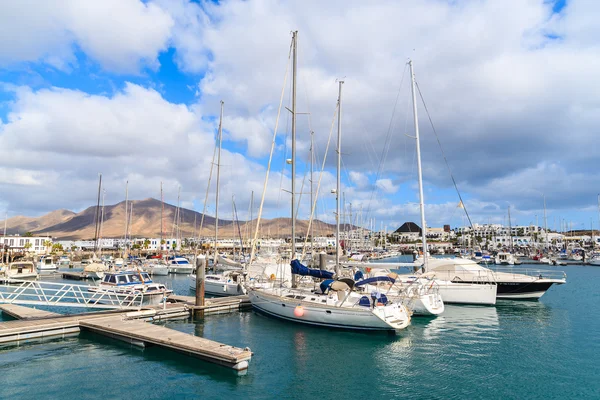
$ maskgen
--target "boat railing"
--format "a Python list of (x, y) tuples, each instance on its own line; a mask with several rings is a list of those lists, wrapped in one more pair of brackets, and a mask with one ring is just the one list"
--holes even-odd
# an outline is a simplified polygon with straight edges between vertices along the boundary
[(551, 279), (562, 280), (566, 281), (566, 274), (564, 271), (548, 270), (536, 268), (524, 267), (511, 267), (513, 266), (501, 267), (494, 266), (489, 268), (496, 273), (511, 274), (514, 278), (518, 278), (519, 275), (524, 275), (535, 278), (540, 279)]
[[(38, 281), (15, 281), (0, 284), (0, 303), (16, 304), (88, 308), (117, 309), (140, 309), (143, 303), (144, 292), (140, 291), (135, 291), (120, 293), (95, 286), (62, 283)], [(91, 287), (94, 291), (88, 291)]]

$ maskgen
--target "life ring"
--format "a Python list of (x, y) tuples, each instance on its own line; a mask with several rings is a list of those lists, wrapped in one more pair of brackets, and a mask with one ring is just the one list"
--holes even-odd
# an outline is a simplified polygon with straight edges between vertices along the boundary
[(366, 267), (366, 272), (369, 273), (371, 272), (372, 268), (370, 267)]

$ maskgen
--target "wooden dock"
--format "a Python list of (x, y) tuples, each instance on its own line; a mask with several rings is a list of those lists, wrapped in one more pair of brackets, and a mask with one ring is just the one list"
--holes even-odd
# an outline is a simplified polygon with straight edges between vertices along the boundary
[(21, 320), (0, 322), (0, 344), (21, 344), (25, 342), (75, 336), (83, 329), (124, 341), (131, 344), (144, 347), (150, 345), (161, 346), (178, 352), (240, 371), (247, 369), (253, 353), (248, 348), (242, 349), (191, 335), (158, 325), (144, 322), (184, 316), (189, 317), (189, 306), (175, 303), (160, 307), (143, 309), (138, 311), (118, 310), (71, 315), (63, 315), (10, 304), (0, 305), (1, 311)]
[(137, 320), (127, 320), (111, 317), (80, 321), (80, 326), (94, 332), (140, 346), (155, 345), (165, 347), (178, 352), (238, 370), (247, 370), (252, 353), (248, 348), (244, 349), (234, 347), (160, 326), (150, 324)]

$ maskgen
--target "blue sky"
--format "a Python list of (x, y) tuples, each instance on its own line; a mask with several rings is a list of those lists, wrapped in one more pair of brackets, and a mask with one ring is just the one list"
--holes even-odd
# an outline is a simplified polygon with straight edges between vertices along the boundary
[[(364, 220), (393, 229), (407, 220), (418, 221), (414, 141), (407, 137), (413, 130), (406, 60), (415, 59), (416, 76), (455, 178), (474, 223), (503, 222), (509, 205), (515, 222), (526, 225), (543, 213), (543, 195), (547, 201), (549, 221), (569, 220), (576, 226), (598, 226), (597, 202), (600, 180), (596, 151), (597, 107), (600, 97), (589, 83), (597, 81), (600, 61), (593, 4), (574, 1), (444, 1), (363, 3), (359, 1), (303, 4), (271, 0), (215, 2), (112, 0), (101, 2), (66, 2), (56, 7), (35, 3), (36, 14), (26, 2), (10, 1), (0, 5), (0, 167), (0, 207), (10, 215), (40, 215), (57, 208), (79, 210), (93, 204), (98, 171), (104, 173), (108, 203), (122, 200), (127, 179), (133, 198), (159, 197), (159, 182), (164, 182), (167, 201), (174, 203), (180, 186), (183, 205), (202, 210), (218, 120), (219, 100), (225, 100), (224, 151), (221, 172), (224, 215), (230, 215), (231, 196), (235, 196), (239, 214), (247, 218), (251, 191), (259, 203), (286, 65), (291, 30), (299, 29), (298, 111), (311, 114), (298, 117), (298, 189), (307, 170), (309, 131), (314, 130), (320, 164), (329, 134), (337, 96), (336, 78), (344, 77), (343, 148), (343, 193), (355, 211), (362, 206)], [(430, 226), (463, 224), (459, 201), (422, 105), (420, 113), (427, 220)], [(284, 161), (289, 157), (289, 112), (282, 110), (265, 207), (266, 217), (288, 217), (290, 172)], [(335, 137), (329, 152), (317, 210), (319, 219), (334, 221)], [(307, 194), (301, 199), (300, 218), (308, 219), (309, 207)], [(385, 160), (379, 160), (391, 125), (391, 139)], [(214, 182), (207, 210), (214, 212)], [(283, 106), (290, 106), (288, 78)], [(396, 95), (399, 101), (392, 120)]]

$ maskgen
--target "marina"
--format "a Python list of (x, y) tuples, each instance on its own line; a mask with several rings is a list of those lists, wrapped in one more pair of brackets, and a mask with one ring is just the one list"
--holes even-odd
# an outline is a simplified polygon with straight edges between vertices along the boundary
[(17, 0), (0, 3), (0, 117), (0, 400), (193, 399), (486, 399), (600, 399), (598, 364), (600, 360), (600, 172), (596, 169), (598, 82), (598, 29), (591, 16), (600, 14), (600, 3), (573, 0), (376, 2), (289, 2), (262, 0), (138, 0), (70, 2), (35, 7)]
[[(412, 323), (400, 336), (324, 329), (300, 324), (291, 324), (251, 311), (239, 311), (210, 315), (200, 320), (178, 319), (158, 323), (170, 329), (243, 348), (249, 346), (255, 354), (246, 374), (240, 377), (209, 367), (210, 363), (197, 362), (176, 352), (161, 351), (160, 347), (147, 347), (141, 352), (121, 341), (103, 341), (102, 337), (83, 330), (76, 337), (0, 349), (0, 372), (12, 383), (5, 394), (26, 397), (63, 392), (66, 399), (78, 398), (91, 390), (106, 386), (105, 396), (163, 398), (167, 396), (238, 396), (303, 399), (318, 396), (320, 380), (335, 380), (339, 395), (351, 398), (366, 383), (383, 395), (394, 397), (399, 393), (418, 396), (425, 390), (431, 398), (481, 397), (494, 399), (521, 397), (512, 385), (495, 385), (491, 379), (510, 379), (520, 387), (527, 387), (527, 398), (546, 399), (550, 390), (556, 398), (570, 397), (593, 398), (600, 394), (600, 386), (595, 378), (593, 363), (600, 355), (594, 336), (600, 329), (600, 306), (595, 300), (595, 283), (600, 277), (600, 269), (587, 266), (565, 266), (569, 284), (553, 288), (539, 301), (500, 300), (495, 306), (448, 306), (441, 316), (426, 318), (413, 318)], [(107, 384), (126, 380), (112, 373), (112, 366), (126, 364), (128, 374), (148, 378), (150, 369), (157, 385), (145, 388), (132, 388)], [(179, 300), (192, 301), (187, 279), (177, 275), (170, 278)], [(337, 370), (342, 363), (361, 367), (360, 383), (352, 375), (340, 374)], [(27, 371), (44, 369), (49, 359), (55, 367), (44, 374), (31, 375)], [(94, 373), (95, 379), (80, 381), (78, 375)], [(176, 386), (165, 385), (172, 379), (176, 379)], [(582, 304), (587, 304), (585, 313), (579, 312)], [(318, 378), (310, 374), (315, 370), (320, 371)], [(27, 362), (14, 364), (16, 357)], [(9, 315), (3, 313), (1, 317), (5, 322)], [(74, 392), (66, 388), (77, 386)]]

